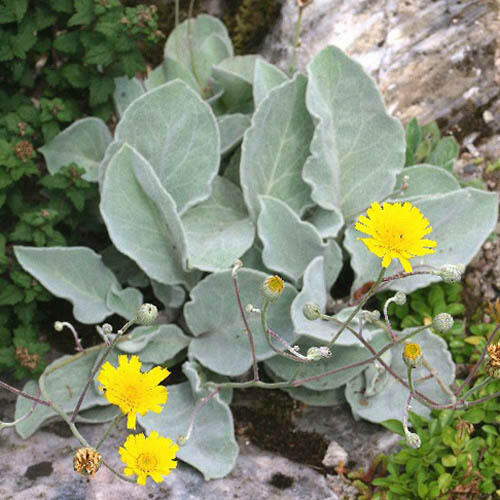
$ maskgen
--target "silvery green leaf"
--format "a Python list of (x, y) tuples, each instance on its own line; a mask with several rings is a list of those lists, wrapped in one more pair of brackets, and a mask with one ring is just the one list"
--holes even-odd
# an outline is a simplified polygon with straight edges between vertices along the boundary
[(304, 103), (306, 78), (298, 73), (294, 78), (271, 91), (261, 104), (253, 116), (252, 125), (245, 133), (242, 145), (242, 155), (240, 167), (240, 176), (243, 193), (251, 216), (256, 219), (259, 212), (258, 195), (268, 195), (282, 200), (298, 213), (311, 204), (310, 189), (301, 178), (302, 168), (309, 154), (309, 146), (313, 131), (313, 125)]
[[(373, 396), (384, 389), (392, 377), (380, 363), (376, 362), (371, 362), (363, 373), (365, 385), (364, 394), (366, 396)], [(390, 349), (381, 355), (381, 359), (388, 365), (390, 366), (392, 361), (392, 353)]]
[(90, 324), (100, 322), (114, 312), (107, 306), (107, 295), (112, 286), (119, 288), (119, 283), (114, 275), (103, 263), (100, 255), (88, 248), (82, 247), (57, 247), (41, 248), (21, 246), (14, 246), (14, 253), (21, 266), (34, 277), (55, 296), (69, 300), (73, 305), (73, 315), (79, 322)]
[(342, 214), (338, 208), (331, 210), (326, 210), (318, 206), (316, 206), (310, 216), (305, 219), (315, 226), (322, 238), (326, 239), (329, 238), (335, 238), (344, 224), (344, 219)]
[(127, 283), (131, 286), (140, 288), (148, 286), (150, 282), (148, 278), (135, 262), (120, 252), (112, 245), (110, 245), (100, 252), (103, 262), (115, 275), (120, 283)]
[(145, 90), (141, 82), (136, 78), (129, 79), (129, 78), (125, 76), (123, 77), (114, 78), (115, 86), (115, 90), (113, 94), (113, 99), (118, 116), (122, 117), (125, 110), (134, 100), (144, 94)]
[(212, 74), (214, 79), (223, 90), (222, 100), (229, 110), (239, 109), (243, 104), (252, 100), (252, 87), (254, 75), (255, 63), (261, 57), (254, 55), (246, 55), (242, 56), (228, 57), (212, 67)]
[[(218, 373), (230, 376), (242, 375), (251, 366), (252, 362), (249, 340), (237, 303), (231, 275), (231, 271), (210, 274), (196, 285), (191, 292), (191, 299), (184, 307), (184, 315), (189, 329), (195, 337), (189, 347), (189, 356), (196, 359), (205, 366)], [(269, 328), (278, 333), (290, 343), (294, 340), (293, 328), (289, 312), (291, 303), (297, 291), (287, 283), (281, 296), (277, 302), (269, 306), (267, 317)], [(257, 307), (262, 304), (261, 287), (268, 275), (254, 270), (243, 268), (238, 272), (239, 288), (243, 307), (250, 303)], [(262, 330), (260, 315), (254, 313), (246, 315), (254, 338), (257, 359), (264, 360), (275, 354), (268, 345)]]
[(269, 275), (273, 272), (267, 268), (262, 261), (262, 249), (258, 246), (259, 242), (254, 240), (254, 243), (240, 259), (242, 261), (245, 268), (257, 270), (265, 273)]
[[(433, 231), (426, 238), (437, 241), (436, 253), (417, 258), (411, 260), (412, 266), (431, 265), (438, 267), (445, 264), (468, 264), (496, 225), (498, 213), (498, 200), (496, 194), (472, 188), (467, 188), (421, 198), (412, 202), (430, 222)], [(375, 280), (380, 271), (381, 260), (371, 253), (358, 238), (367, 236), (355, 230), (353, 226), (349, 226), (345, 232), (344, 246), (351, 255), (351, 265), (355, 273), (355, 279), (351, 290), (356, 290), (368, 281)], [(437, 276), (421, 275), (392, 281), (390, 289), (404, 291), (406, 294), (440, 280)], [(393, 260), (386, 272), (386, 277), (402, 271), (399, 261)]]
[(255, 230), (253, 224), (248, 216), (239, 188), (229, 181), (219, 176), (214, 179), (211, 196), (205, 201), (187, 211), (182, 217), (182, 223), (186, 232), (188, 255), (188, 260), (190, 267), (206, 271), (217, 271), (226, 269), (253, 244)]
[(258, 58), (255, 64), (255, 67), (253, 85), (253, 94), (254, 104), (256, 108), (269, 93), (274, 88), (280, 85), (289, 78), (280, 69), (261, 58)]
[(302, 221), (294, 211), (284, 202), (269, 196), (260, 196), (261, 210), (257, 224), (259, 237), (263, 244), (263, 251), (262, 256), (264, 264), (269, 268), (282, 273), (296, 281), (301, 277), (311, 260), (320, 255), (325, 256), (325, 266), (326, 286), (330, 287), (335, 281), (342, 266), (342, 252), (334, 240), (324, 243), (320, 235), (314, 226), (308, 222)]
[[(94, 364), (97, 358), (101, 354), (98, 350), (87, 353), (46, 376), (46, 388), (51, 400), (58, 405), (66, 412), (71, 413), (75, 407), (78, 399), (89, 377)], [(55, 411), (46, 406), (38, 405), (28, 418), (16, 425), (16, 432), (25, 439), (32, 435), (39, 427), (51, 421), (60, 419)], [(108, 404), (104, 397), (94, 391), (88, 391), (81, 407), (84, 410), (98, 405), (102, 406)], [(25, 414), (31, 409), (33, 402), (25, 398), (19, 397), (16, 403), (15, 419), (19, 418)], [(29, 381), (22, 390), (33, 396), (37, 396), (38, 384), (34, 381)], [(62, 362), (72, 356), (62, 356), (48, 366), (46, 370), (53, 366)]]
[[(176, 78), (180, 78), (180, 76), (175, 76), (168, 79), (166, 69), (166, 64), (164, 63), (158, 66), (149, 73), (145, 79), (143, 83), (147, 92), (162, 85), (167, 82)], [(174, 63), (178, 64), (175, 60)]]
[[(224, 59), (233, 55), (232, 43), (223, 22), (214, 17), (202, 14), (195, 18), (187, 20), (177, 26), (170, 34), (165, 46), (164, 58), (169, 58), (178, 62), (187, 70), (196, 76), (198, 92), (203, 92), (208, 84), (212, 65), (216, 64)], [(179, 75), (181, 74), (177, 69)]]
[(405, 159), (405, 141), (404, 132), (399, 122), (387, 114), (382, 98), (374, 82), (364, 71), (361, 66), (332, 45), (317, 54), (308, 66), (307, 108), (317, 122), (311, 146), (311, 156), (304, 167), (303, 178), (312, 188), (312, 199), (323, 208), (329, 210), (339, 207), (346, 218), (364, 209), (373, 201), (379, 200), (392, 193), (396, 177), (403, 167)]
[(178, 326), (173, 324), (163, 324), (144, 327), (136, 327), (127, 340), (120, 341), (116, 347), (119, 351), (130, 354), (138, 354), (142, 363), (151, 363), (157, 365), (162, 364), (175, 357), (181, 351), (187, 347), (190, 341), (190, 337), (186, 336)]
[(99, 406), (95, 407), (79, 412), (75, 422), (80, 423), (95, 424), (106, 423), (111, 422), (115, 417), (121, 413), (120, 408), (114, 405), (110, 405), (108, 406)]
[(152, 279), (151, 283), (155, 295), (165, 308), (177, 308), (181, 307), (184, 303), (186, 294), (184, 289), (180, 286), (176, 286), (166, 285), (158, 282)]
[(137, 150), (152, 166), (161, 184), (174, 199), (179, 214), (191, 206), (209, 197), (210, 185), (218, 170), (220, 158), (219, 135), (216, 121), (209, 105), (201, 100), (197, 94), (181, 81), (176, 80), (153, 89), (134, 101), (127, 109), (115, 132), (115, 139), (126, 142)]
[[(336, 389), (321, 391), (315, 391), (302, 386), (297, 387), (290, 387), (281, 389), (289, 394), (289, 396), (310, 406), (331, 406), (345, 402), (345, 387), (340, 387)], [(283, 380), (278, 378), (267, 366), (267, 372), (275, 382), (282, 382)]]
[[(133, 148), (125, 144), (114, 156), (109, 165), (103, 184), (100, 209), (111, 239), (118, 250), (132, 259), (145, 271), (148, 276), (160, 282), (173, 285), (187, 282), (188, 278), (183, 269), (185, 246), (183, 229), (173, 201), (168, 192), (163, 188), (149, 163)], [(136, 177), (136, 173), (140, 176), (140, 180)]]
[[(223, 477), (233, 469), (239, 450), (234, 435), (234, 427), (232, 415), (228, 405), (218, 393), (204, 404), (195, 418), (192, 435), (185, 445), (180, 447), (176, 457), (198, 469), (204, 476), (205, 480)], [(187, 369), (186, 374), (191, 381), (168, 386), (168, 402), (163, 412), (159, 414), (149, 412), (143, 417), (139, 415), (138, 420), (148, 433), (154, 430), (164, 437), (168, 437), (174, 441), (180, 436), (186, 435), (193, 410), (200, 399), (207, 396), (209, 391), (200, 387), (199, 375), (194, 369)]]
[(127, 288), (122, 290), (119, 286), (113, 285), (109, 290), (106, 297), (106, 304), (111, 311), (129, 320), (135, 317), (139, 308), (143, 302), (143, 297), (141, 292), (135, 288)]
[(123, 145), (118, 141), (114, 141), (109, 143), (105, 151), (104, 156), (98, 166), (97, 181), (98, 182), (100, 191), (102, 190), (102, 186), (107, 167), (113, 156), (120, 148)]
[(403, 177), (409, 176), (408, 188), (399, 195), (394, 197), (391, 201), (398, 201), (407, 200), (412, 201), (420, 197), (436, 194), (441, 194), (460, 189), (460, 185), (455, 176), (441, 167), (430, 165), (423, 164), (405, 168), (398, 176), (395, 188), (395, 192), (401, 188)]
[(156, 73), (154, 78), (149, 84), (152, 89), (157, 87), (156, 83), (159, 83), (162, 73), (159, 72), (159, 68), (162, 68), (164, 81), (159, 85), (177, 79), (181, 80), (193, 90), (199, 93), (200, 92), (200, 88), (191, 70), (176, 60), (169, 57), (165, 57), (163, 64), (164, 65), (157, 67), (158, 73)]
[[(195, 361), (191, 360), (192, 361), (186, 361), (182, 366), (182, 371), (191, 385), (191, 389), (193, 393), (204, 397), (213, 390), (203, 386), (208, 381), (219, 383), (229, 382), (228, 377), (219, 374), (211, 371), (201, 365)], [(223, 402), (230, 404), (233, 397), (233, 389), (229, 387), (220, 388), (218, 395)]]
[[(396, 419), (402, 421), (405, 404), (410, 392), (391, 376), (383, 389), (372, 396), (364, 395), (365, 383), (363, 373), (346, 384), (346, 397), (354, 413), (367, 420), (378, 423), (388, 419)], [(445, 341), (428, 330), (424, 331), (416, 336), (413, 341), (420, 344), (425, 359), (437, 372), (445, 384), (449, 386), (454, 381), (455, 368)], [(415, 383), (415, 389), (431, 399), (440, 403), (446, 403), (450, 402), (449, 396), (444, 393), (434, 378), (421, 381), (416, 381), (421, 377), (428, 375), (427, 369), (423, 367), (413, 370), (413, 379)], [(402, 358), (402, 345), (398, 344), (392, 350), (392, 360), (391, 367), (393, 371), (406, 381), (407, 377), (407, 368)], [(410, 410), (424, 417), (429, 417), (430, 409), (413, 399)], [(403, 335), (411, 332), (411, 329), (407, 329), (402, 332)]]
[(112, 138), (108, 128), (104, 122), (100, 119), (92, 117), (88, 117), (76, 121), (71, 125), (60, 133), (49, 142), (39, 149), (45, 159), (48, 169), (51, 174), (55, 174), (61, 167), (74, 163), (85, 170), (84, 179), (88, 181), (95, 182), (98, 176), (98, 167), (104, 156), (105, 151)]
[(429, 164), (441, 166), (451, 172), (458, 157), (459, 153), (459, 145), (453, 137), (445, 137), (440, 139), (435, 147), (427, 157), (426, 160)]
[[(361, 362), (373, 356), (364, 346), (335, 344), (331, 349), (332, 357), (304, 364), (301, 370), (299, 379), (304, 379), (315, 376), (334, 370), (339, 370), (354, 363), (361, 363), (359, 365), (322, 378), (304, 383), (303, 387), (318, 391), (337, 389), (366, 369), (367, 365)], [(297, 367), (297, 363), (286, 358), (276, 356), (264, 362), (266, 369), (270, 369), (277, 377), (283, 380), (290, 380), (295, 374)], [(368, 342), (377, 350), (383, 347), (388, 341), (387, 334), (381, 330), (377, 330)], [(318, 342), (304, 336), (293, 342), (300, 347), (300, 352), (305, 355), (310, 347), (320, 347)]]
[(217, 120), (221, 141), (221, 154), (223, 155), (228, 153), (234, 149), (241, 141), (244, 133), (250, 125), (251, 121), (248, 116), (240, 113), (236, 113), (234, 114), (229, 114), (218, 117)]

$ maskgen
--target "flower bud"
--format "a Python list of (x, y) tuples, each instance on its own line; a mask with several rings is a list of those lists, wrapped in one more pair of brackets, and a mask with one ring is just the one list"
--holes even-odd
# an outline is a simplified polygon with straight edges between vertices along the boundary
[(310, 360), (313, 361), (317, 361), (322, 359), (331, 357), (332, 355), (331, 351), (330, 350), (327, 346), (322, 346), (320, 347), (312, 347), (308, 349), (306, 357)]
[(284, 282), (281, 277), (275, 275), (267, 278), (262, 285), (262, 292), (265, 298), (270, 302), (275, 302), (279, 298), (282, 293), (284, 286)]
[(92, 448), (88, 447), (80, 447), (75, 453), (73, 459), (74, 470), (78, 473), (85, 476), (90, 475), (92, 478), (99, 469), (102, 462), (102, 457), (100, 453), (96, 450)]
[(372, 323), (379, 320), (380, 318), (380, 312), (377, 310), (370, 311), (364, 310), (362, 311), (361, 312), (361, 316), (363, 320), (367, 323)]
[(396, 305), (400, 305), (401, 306), (405, 304), (406, 304), (406, 295), (404, 292), (398, 291), (393, 297), (393, 301)]
[(319, 319), (321, 315), (321, 311), (319, 305), (311, 302), (307, 302), (303, 307), (303, 314), (305, 318), (311, 321), (313, 321)]
[(136, 320), (137, 324), (146, 326), (152, 324), (156, 320), (158, 316), (158, 312), (157, 307), (148, 303), (146, 303), (141, 305), (137, 312)]
[(463, 272), (464, 272), (465, 268), (463, 265), (442, 265), (439, 269), (435, 274), (439, 275), (445, 283), (453, 283), (461, 281)]
[(407, 444), (412, 448), (415, 449), (419, 448), (421, 445), (421, 440), (418, 434), (411, 432), (406, 429), (405, 430), (405, 436)]
[(179, 435), (176, 441), (179, 446), (185, 446), (187, 444), (188, 440), (189, 439), (185, 436), (183, 435)]
[(101, 328), (102, 328), (102, 332), (107, 335), (111, 334), (113, 331), (113, 327), (108, 323), (104, 323), (106, 324), (103, 324)]
[(420, 366), (422, 361), (422, 352), (419, 344), (413, 343), (409, 343), (404, 346), (402, 356), (404, 361), (407, 366), (412, 368), (416, 368)]
[(60, 321), (55, 321), (54, 324), (54, 330), (58, 332), (60, 332), (62, 331), (64, 326), (62, 322)]
[(453, 318), (450, 314), (446, 313), (438, 313), (433, 319), (432, 325), (435, 330), (441, 333), (445, 333), (450, 330), (454, 322)]

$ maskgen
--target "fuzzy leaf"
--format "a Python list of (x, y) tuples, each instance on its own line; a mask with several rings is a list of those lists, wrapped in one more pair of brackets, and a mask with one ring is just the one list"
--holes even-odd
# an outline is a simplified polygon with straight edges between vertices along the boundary
[(124, 141), (134, 147), (152, 166), (161, 184), (173, 198), (176, 204), (178, 213), (182, 213), (191, 206), (208, 198), (210, 191), (210, 185), (218, 170), (220, 157), (219, 136), (216, 120), (208, 104), (202, 101), (199, 96), (180, 81), (176, 80), (158, 87), (135, 100), (126, 110), (116, 129), (115, 141)]
[[(195, 337), (189, 346), (189, 355), (213, 371), (230, 376), (242, 375), (252, 364), (249, 340), (237, 304), (230, 271), (208, 275), (191, 290), (191, 300), (184, 306), (184, 314), (188, 327)], [(291, 285), (286, 284), (282, 295), (276, 303), (269, 306), (268, 317), (268, 327), (281, 334), (288, 342), (293, 342), (294, 336), (289, 314), (290, 305), (297, 292)], [(261, 305), (261, 285), (268, 276), (260, 272), (243, 268), (238, 273), (241, 298), (242, 304)], [(263, 334), (259, 315), (253, 314), (247, 317), (254, 337), (257, 358), (261, 361), (272, 356), (274, 352), (270, 349)]]
[[(408, 390), (392, 377), (390, 377), (384, 389), (371, 397), (364, 395), (365, 385), (364, 378), (360, 375), (348, 383), (346, 387), (346, 397), (352, 409), (353, 414), (377, 423), (390, 419), (402, 420), (405, 405), (409, 394)], [(437, 372), (445, 384), (449, 386), (454, 381), (455, 368), (445, 341), (427, 329), (417, 335), (414, 340), (421, 346), (424, 358)], [(445, 403), (449, 402), (449, 398), (434, 379), (429, 379), (415, 383), (415, 389), (437, 402)], [(402, 357), (402, 347), (399, 343), (392, 350), (392, 360), (391, 367), (394, 372), (407, 381), (407, 368)], [(414, 399), (411, 403), (411, 410), (421, 416), (428, 417), (431, 410)], [(428, 374), (427, 368), (423, 367), (413, 370), (413, 378), (416, 382), (418, 378)], [(411, 329), (402, 331), (402, 335), (410, 333)]]
[(187, 283), (187, 278), (183, 269), (186, 252), (185, 235), (172, 198), (163, 187), (150, 164), (133, 148), (126, 144), (114, 155), (108, 166), (103, 185), (100, 209), (111, 239), (118, 250), (132, 259), (145, 271), (148, 276), (162, 283), (171, 284)]
[(308, 67), (307, 108), (317, 122), (311, 146), (311, 156), (304, 167), (303, 178), (312, 188), (312, 199), (324, 209), (340, 208), (344, 216), (350, 216), (362, 210), (372, 202), (383, 198), (392, 192), (397, 175), (404, 166), (405, 156), (404, 132), (399, 122), (387, 114), (382, 98), (373, 81), (364, 71), (361, 66), (335, 47), (327, 47), (314, 57)]
[(212, 185), (212, 193), (207, 200), (188, 210), (182, 217), (182, 223), (186, 232), (189, 267), (207, 271), (217, 271), (226, 269), (252, 245), (254, 238), (254, 227), (247, 213), (240, 190), (229, 181), (221, 177), (216, 177)]
[(269, 268), (282, 273), (297, 281), (303, 274), (307, 266), (313, 258), (322, 255), (325, 259), (325, 266), (326, 286), (331, 287), (338, 275), (342, 266), (342, 254), (340, 248), (334, 240), (324, 243), (315, 227), (310, 223), (302, 221), (298, 216), (288, 205), (277, 199), (269, 196), (260, 196), (261, 205), (262, 209), (257, 224), (259, 237), (264, 247), (262, 255), (264, 264)]
[(130, 320), (136, 316), (137, 311), (143, 302), (143, 297), (141, 292), (135, 288), (127, 288), (122, 290), (115, 286), (111, 286), (106, 297), (106, 304), (110, 310), (128, 320)]
[(268, 195), (283, 201), (299, 214), (311, 204), (309, 187), (302, 181), (301, 174), (304, 163), (309, 154), (309, 145), (313, 131), (313, 125), (304, 103), (306, 78), (298, 73), (294, 79), (283, 84), (271, 92), (260, 105), (252, 119), (252, 125), (245, 133), (242, 145), (242, 154), (240, 166), (240, 176), (243, 193), (251, 216), (255, 221), (259, 212), (258, 195)]
[[(71, 413), (76, 405), (78, 399), (89, 377), (94, 364), (100, 355), (100, 351), (93, 351), (50, 373), (46, 378), (46, 388), (51, 400), (62, 408), (65, 412)], [(39, 428), (50, 421), (61, 419), (56, 412), (47, 406), (38, 405), (30, 416), (16, 426), (17, 433), (25, 439), (32, 435)], [(92, 390), (89, 390), (81, 406), (82, 410), (97, 406), (105, 406), (109, 404), (103, 396)], [(32, 408), (33, 401), (20, 397), (16, 401), (15, 419), (19, 418), (28, 412)], [(22, 389), (30, 395), (36, 396), (38, 385), (36, 381), (29, 381)], [(47, 369), (63, 361), (71, 356), (63, 356), (54, 361)]]
[(116, 110), (120, 118), (122, 117), (127, 107), (136, 99), (145, 93), (145, 91), (140, 81), (136, 78), (119, 77), (114, 79), (115, 85), (115, 90), (113, 94), (113, 98)]
[(250, 125), (251, 121), (247, 115), (237, 113), (235, 114), (227, 114), (217, 118), (217, 122), (221, 139), (221, 154), (223, 155), (234, 149), (241, 141), (245, 132)]
[(145, 81), (146, 88), (150, 90), (170, 81), (177, 79), (182, 80), (188, 87), (197, 92), (200, 93), (200, 88), (192, 72), (180, 62), (169, 57), (165, 57), (163, 64), (154, 70)]
[(84, 247), (61, 247), (39, 248), (20, 246), (14, 246), (14, 254), (23, 268), (33, 276), (54, 295), (70, 301), (73, 305), (73, 315), (79, 322), (90, 324), (100, 322), (113, 313), (106, 303), (108, 292), (113, 286), (119, 288), (119, 284), (115, 276), (102, 262), (101, 257), (92, 250)]
[(306, 220), (315, 226), (322, 238), (326, 239), (331, 238), (335, 238), (344, 224), (344, 219), (342, 214), (339, 209), (329, 210), (325, 210), (318, 206), (317, 205), (312, 213)]
[(46, 161), (48, 170), (51, 174), (55, 174), (62, 167), (74, 163), (80, 167), (85, 169), (84, 179), (90, 181), (96, 181), (99, 164), (103, 158), (106, 149), (112, 140), (111, 135), (105, 123), (97, 118), (89, 117), (78, 120), (60, 133), (49, 142), (39, 149), (42, 153)]
[(181, 307), (184, 303), (186, 295), (184, 289), (180, 286), (172, 286), (163, 284), (152, 280), (151, 283), (155, 295), (165, 308), (177, 308)]
[[(177, 457), (198, 469), (204, 475), (205, 481), (226, 476), (234, 467), (239, 450), (234, 435), (234, 427), (232, 415), (228, 405), (218, 393), (202, 406), (196, 417), (192, 435), (185, 445), (179, 448)], [(149, 411), (144, 417), (138, 416), (139, 423), (145, 428), (147, 433), (155, 430), (161, 435), (168, 437), (175, 441), (178, 436), (186, 434), (192, 412), (199, 400), (209, 394), (208, 390), (202, 388), (199, 370), (195, 369), (196, 363), (185, 363), (183, 370), (190, 381), (168, 386), (168, 404), (160, 415)]]
[(256, 109), (259, 105), (269, 93), (273, 89), (281, 84), (289, 78), (280, 69), (261, 58), (258, 58), (255, 64), (255, 67), (253, 85), (253, 98)]

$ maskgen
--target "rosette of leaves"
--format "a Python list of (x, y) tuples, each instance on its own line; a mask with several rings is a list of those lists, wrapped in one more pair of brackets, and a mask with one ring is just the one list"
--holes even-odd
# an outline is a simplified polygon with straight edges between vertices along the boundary
[[(189, 335), (188, 360), (196, 363), (201, 378), (209, 381), (215, 372), (228, 377), (244, 374), (251, 365), (250, 347), (234, 294), (230, 270), (235, 258), (241, 258), (247, 267), (239, 272), (242, 303), (261, 304), (259, 284), (269, 273), (279, 273), (287, 282), (282, 298), (269, 308), (269, 326), (304, 351), (310, 345), (326, 345), (340, 328), (333, 322), (310, 322), (300, 312), (305, 301), (317, 302), (324, 311), (329, 292), (347, 259), (354, 271), (353, 291), (380, 274), (380, 261), (359, 242), (352, 223), (372, 202), (384, 199), (411, 200), (431, 222), (438, 245), (436, 253), (416, 260), (415, 264), (468, 263), (497, 222), (497, 197), (493, 194), (471, 188), (462, 189), (453, 176), (442, 168), (427, 165), (404, 168), (406, 144), (402, 126), (388, 114), (375, 84), (359, 65), (335, 47), (327, 47), (312, 59), (305, 74), (287, 75), (258, 56), (235, 56), (224, 24), (208, 15), (201, 15), (179, 25), (166, 42), (164, 62), (145, 79), (118, 79), (115, 100), (119, 122), (112, 136), (104, 132), (105, 123), (78, 121), (42, 148), (50, 170), (55, 172), (69, 156), (76, 155), (89, 180), (98, 180), (101, 197), (100, 210), (120, 263), (120, 280), (96, 253), (84, 248), (37, 249), (19, 246), (14, 250), (21, 265), (53, 293), (73, 302), (75, 317), (84, 323), (100, 322), (115, 312), (126, 318), (141, 298), (126, 276), (143, 277), (166, 308), (182, 306), (184, 292), (189, 297), (183, 309)], [(326, 405), (338, 400), (346, 386), (362, 377), (365, 389), (376, 400), (386, 398), (390, 380), (375, 366), (371, 365), (289, 391), (300, 399)], [(337, 341), (332, 358), (307, 367), (312, 373), (366, 359), (368, 351), (346, 330)], [(256, 354), (272, 377), (285, 381), (296, 365), (275, 357), (265, 342), (257, 320), (250, 315), (256, 341)], [(454, 372), (445, 343), (429, 333), (434, 361), (443, 366), (442, 378), (450, 383)], [(179, 389), (178, 412), (183, 415), (204, 392), (191, 381)], [(410, 292), (438, 280), (434, 277), (416, 276), (391, 283), (392, 289)], [(222, 447), (212, 459), (223, 465), (216, 474), (227, 473), (234, 462), (234, 446)], [(376, 349), (389, 340), (381, 330), (365, 325), (365, 336)], [(197, 461), (186, 451), (186, 459), (211, 478), (210, 464)], [(373, 404), (362, 416), (380, 421), (380, 407)], [(397, 193), (404, 174), (410, 177), (410, 188), (403, 196)], [(401, 358), (388, 352), (383, 359), (391, 365)], [(387, 273), (400, 272), (397, 263), (391, 264)], [(349, 311), (341, 311), (336, 320), (346, 320)]]

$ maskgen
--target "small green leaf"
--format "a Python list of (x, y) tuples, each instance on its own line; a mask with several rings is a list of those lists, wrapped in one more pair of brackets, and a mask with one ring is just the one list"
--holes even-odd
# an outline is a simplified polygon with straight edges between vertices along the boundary
[(94, 17), (94, 0), (74, 0), (74, 5), (76, 12), (68, 21), (68, 26), (85, 25), (89, 25), (93, 21)]
[(402, 436), (404, 436), (403, 424), (400, 420), (390, 419), (388, 420), (382, 421), (380, 424), (393, 432)]
[(457, 463), (457, 458), (455, 455), (449, 454), (450, 455), (446, 455), (441, 458), (441, 463), (446, 467), (455, 467)]

